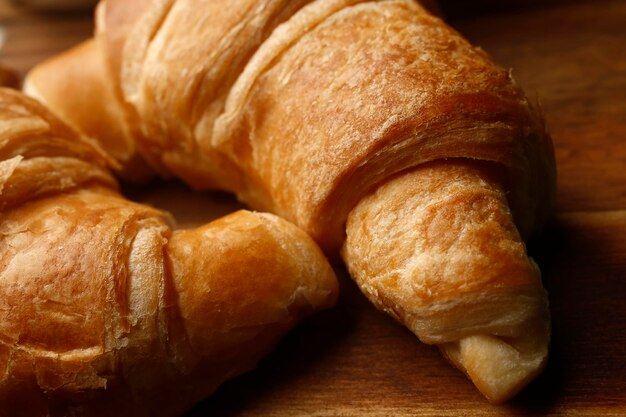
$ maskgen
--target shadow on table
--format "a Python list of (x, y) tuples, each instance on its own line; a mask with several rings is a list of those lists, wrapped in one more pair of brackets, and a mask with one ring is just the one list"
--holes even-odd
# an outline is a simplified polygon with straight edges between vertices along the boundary
[[(347, 291), (343, 288), (337, 307), (321, 312), (306, 320), (285, 336), (274, 351), (260, 362), (258, 368), (222, 385), (215, 394), (195, 407), (186, 417), (194, 417), (218, 415), (222, 417), (236, 416), (245, 411), (254, 410), (256, 402), (262, 402), (274, 397), (274, 393), (282, 390), (293, 383), (301, 384), (309, 379), (306, 374), (313, 374), (325, 357), (334, 356), (335, 351), (354, 326), (355, 318), (351, 306), (352, 300), (355, 295), (352, 288)], [(351, 286), (346, 277), (339, 273), (342, 287)], [(272, 404), (281, 402), (274, 398)]]
[(626, 268), (623, 255), (626, 249), (626, 213), (622, 212), (560, 214), (549, 224), (542, 236), (529, 245), (530, 254), (539, 264), (543, 272), (543, 280), (550, 297), (553, 328), (550, 360), (544, 372), (510, 403), (510, 407), (535, 414), (544, 414), (561, 405), (567, 405), (569, 410), (577, 402), (599, 409), (616, 407), (626, 408), (626, 300)]

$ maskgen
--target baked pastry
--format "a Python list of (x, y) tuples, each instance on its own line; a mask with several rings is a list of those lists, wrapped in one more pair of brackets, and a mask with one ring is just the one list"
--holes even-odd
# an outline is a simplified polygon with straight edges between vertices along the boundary
[[(136, 149), (137, 145), (124, 118), (122, 108), (109, 81), (102, 56), (98, 50), (94, 39), (85, 42), (49, 60), (48, 65), (62, 67), (64, 71), (47, 71), (45, 66), (33, 69), (25, 81), (24, 90), (32, 96), (46, 102), (47, 106), (62, 120), (78, 129), (85, 135), (96, 138), (105, 148), (106, 152), (119, 162), (114, 168), (118, 176), (127, 181), (141, 183), (148, 181), (154, 176), (154, 171), (144, 160)], [(37, 89), (30, 88), (30, 79), (37, 79)], [(81, 92), (76, 94), (71, 92)]]
[(274, 215), (239, 211), (197, 229), (171, 231), (168, 216), (156, 209), (125, 200), (117, 191), (117, 185), (109, 171), (110, 159), (100, 148), (59, 121), (38, 103), (12, 90), (0, 89), (0, 370), (0, 414), (10, 416), (177, 416), (214, 391), (222, 382), (251, 369), (299, 319), (335, 303), (338, 287), (333, 271), (320, 250), (304, 232)]
[[(547, 359), (550, 327), (547, 299), (536, 264), (527, 256), (524, 241), (541, 228), (549, 213), (555, 190), (555, 166), (552, 144), (539, 109), (526, 98), (507, 71), (495, 65), (486, 55), (412, 0), (363, 1), (353, 0), (250, 0), (198, 2), (191, 0), (136, 1), (129, 14), (121, 0), (105, 0), (98, 5), (96, 38), (112, 84), (146, 160), (159, 171), (166, 171), (199, 188), (229, 189), (251, 207), (275, 213), (303, 227), (332, 257), (341, 253), (350, 273), (368, 298), (410, 328), (424, 342), (438, 345), (447, 357), (465, 372), (490, 401), (501, 402), (512, 396), (541, 371)], [(40, 71), (62, 71), (62, 65), (43, 64)], [(40, 81), (30, 78), (31, 89), (38, 90)]]

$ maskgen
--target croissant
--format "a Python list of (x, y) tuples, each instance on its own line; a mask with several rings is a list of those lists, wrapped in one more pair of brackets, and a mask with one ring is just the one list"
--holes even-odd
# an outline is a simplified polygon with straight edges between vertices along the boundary
[(194, 230), (171, 230), (168, 217), (157, 209), (127, 201), (117, 192), (117, 184), (108, 170), (112, 161), (100, 148), (59, 121), (37, 102), (11, 90), (0, 88), (0, 370), (0, 416), (178, 416), (215, 390), (220, 383), (254, 367), (258, 360), (272, 349), (279, 339), (303, 317), (335, 303), (339, 286), (333, 271), (320, 250), (304, 232), (274, 215), (239, 211)]
[[(87, 136), (96, 137), (106, 150), (119, 163), (112, 167), (120, 177), (130, 182), (142, 183), (151, 179), (155, 173), (136, 149), (137, 145), (124, 119), (123, 113), (106, 74), (103, 58), (96, 47), (94, 40), (89, 40), (57, 57), (52, 58), (47, 65), (64, 67), (64, 71), (47, 71), (45, 66), (33, 69), (25, 81), (24, 90), (47, 104), (59, 118), (78, 129)], [(30, 83), (31, 78), (37, 80), (37, 91), (31, 90)], [(80, 91), (82, 94), (66, 94), (73, 91)], [(77, 77), (67, 76), (74, 73), (81, 75)]]
[[(104, 0), (97, 9), (96, 48), (104, 59), (107, 76), (141, 155), (157, 171), (180, 177), (193, 187), (226, 189), (254, 209), (272, 212), (297, 224), (313, 237), (330, 256), (341, 255), (352, 277), (372, 303), (404, 324), (424, 342), (437, 345), (446, 357), (466, 374), (491, 402), (502, 402), (515, 394), (540, 372), (547, 361), (550, 330), (548, 301), (537, 265), (527, 255), (524, 241), (542, 228), (553, 204), (556, 179), (553, 147), (538, 106), (528, 100), (508, 72), (494, 64), (486, 55), (412, 0), (361, 1), (355, 0), (249, 0), (200, 2), (191, 0), (134, 1), (130, 12), (121, 0)], [(45, 74), (65, 71), (62, 62), (43, 63), (29, 78), (30, 90), (44, 92)], [(38, 94), (51, 104), (53, 95)]]

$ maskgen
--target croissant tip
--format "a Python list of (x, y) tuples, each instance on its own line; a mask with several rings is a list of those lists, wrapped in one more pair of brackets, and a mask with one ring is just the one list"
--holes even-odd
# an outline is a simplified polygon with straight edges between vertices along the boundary
[(458, 368), (465, 372), (479, 390), (491, 404), (500, 404), (506, 402), (517, 394), (531, 381), (542, 372), (547, 362), (548, 356), (548, 341), (541, 337), (528, 337), (521, 342), (488, 335), (476, 335), (466, 337), (457, 342), (443, 347), (446, 355)]

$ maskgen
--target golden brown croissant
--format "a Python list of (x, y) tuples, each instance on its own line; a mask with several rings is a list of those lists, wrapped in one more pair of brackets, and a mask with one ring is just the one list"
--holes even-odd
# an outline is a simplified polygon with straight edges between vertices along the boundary
[[(106, 73), (103, 59), (94, 40), (89, 40), (50, 60), (48, 66), (62, 66), (65, 71), (47, 71), (45, 66), (32, 70), (24, 85), (24, 91), (31, 96), (42, 99), (62, 120), (74, 125), (86, 135), (98, 138), (99, 142), (106, 145), (106, 151), (120, 163), (118, 175), (127, 180), (135, 182), (144, 182), (151, 178), (153, 172), (137, 151), (135, 142), (124, 119), (122, 110)], [(37, 80), (37, 89), (30, 85), (31, 78)], [(72, 94), (71, 91), (80, 91), (80, 94)]]
[(0, 89), (0, 370), (0, 416), (177, 416), (214, 391), (222, 382), (252, 368), (299, 319), (334, 303), (338, 292), (335, 275), (320, 250), (305, 233), (274, 215), (240, 211), (196, 229), (172, 231), (163, 212), (125, 200), (117, 191), (117, 184), (108, 172), (109, 158), (94, 144), (65, 126), (36, 102), (8, 89)]
[[(130, 17), (122, 18), (125, 1), (102, 0), (97, 13), (97, 38), (112, 84), (142, 151), (153, 166), (178, 176), (193, 186), (228, 189), (253, 208), (274, 212), (300, 225), (330, 254), (341, 253), (350, 273), (370, 300), (406, 325), (424, 342), (438, 345), (446, 356), (469, 376), (490, 401), (500, 402), (515, 394), (544, 367), (547, 356), (550, 329), (547, 299), (536, 264), (527, 256), (523, 241), (542, 227), (552, 204), (555, 187), (555, 169), (552, 145), (540, 113), (525, 97), (508, 72), (498, 67), (483, 53), (411, 0), (364, 1), (352, 0), (216, 0), (201, 3), (193, 0), (136, 1)], [(60, 71), (63, 65), (42, 64), (41, 71)], [(36, 89), (40, 82), (34, 76), (30, 82)]]

